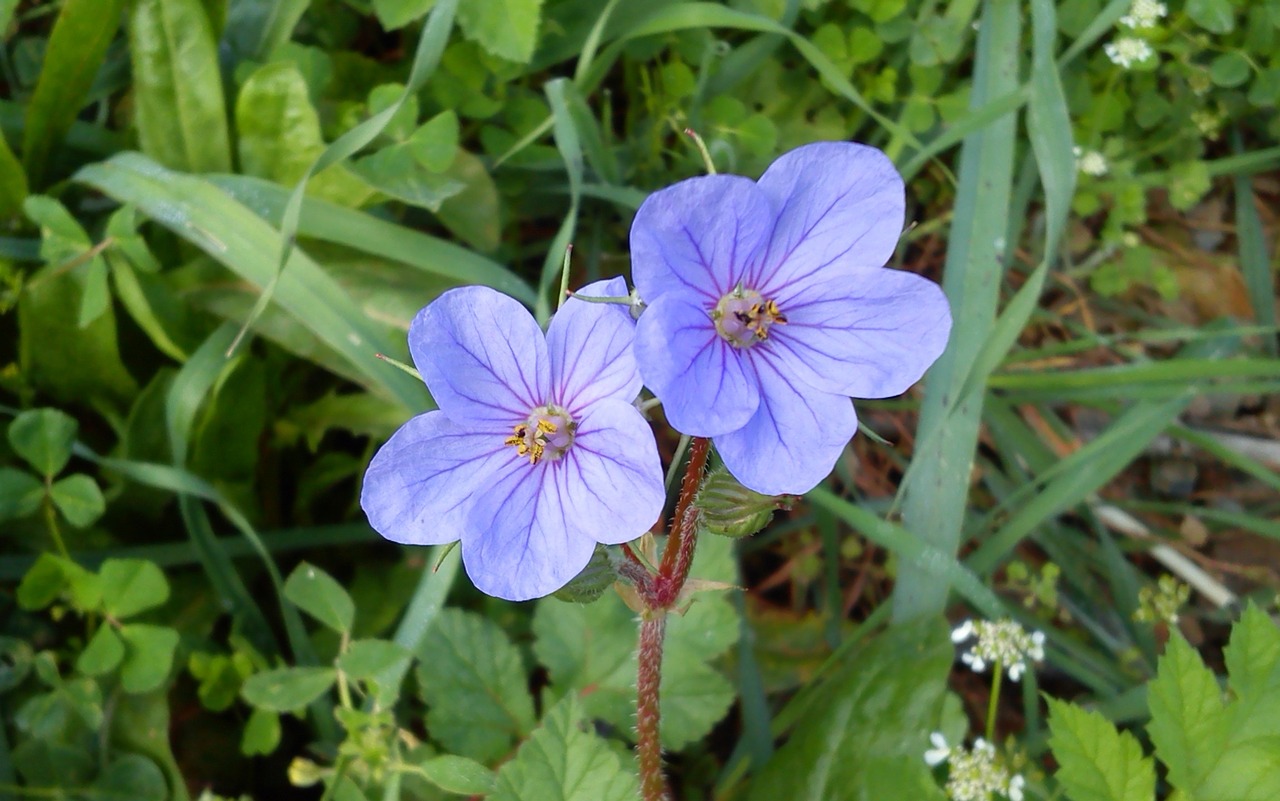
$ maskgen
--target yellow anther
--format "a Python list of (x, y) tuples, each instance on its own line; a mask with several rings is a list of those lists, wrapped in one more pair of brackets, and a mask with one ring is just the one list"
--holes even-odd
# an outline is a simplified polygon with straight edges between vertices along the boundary
[(544, 434), (555, 433), (558, 429), (557, 425), (545, 419), (538, 419), (537, 426), (538, 434)]

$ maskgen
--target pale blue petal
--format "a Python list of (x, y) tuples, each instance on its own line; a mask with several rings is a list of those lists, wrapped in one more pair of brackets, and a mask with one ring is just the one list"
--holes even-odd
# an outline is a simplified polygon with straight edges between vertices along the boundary
[(672, 294), (660, 298), (646, 308), (637, 323), (636, 357), (645, 385), (661, 400), (668, 422), (680, 432), (696, 436), (714, 436), (738, 429), (750, 419), (759, 403), (759, 392), (754, 377), (745, 365), (744, 352), (736, 349), (719, 335), (706, 309), (680, 295)]
[(666, 292), (691, 293), (712, 305), (730, 291), (759, 257), (774, 221), (774, 209), (766, 195), (750, 180), (741, 176), (719, 175), (688, 179), (649, 195), (640, 208), (631, 227), (630, 244), (633, 280), (644, 302), (652, 303)]
[[(627, 402), (633, 401), (639, 394), (641, 383), (632, 347), (635, 336), (635, 324), (626, 305), (595, 303), (569, 298), (556, 313), (549, 326), (546, 337), (552, 376), (552, 399), (575, 416), (588, 406), (602, 399), (614, 398)], [(629, 293), (622, 277), (593, 283), (577, 291), (580, 295), (601, 297), (625, 296)]]
[(467, 432), (449, 421), (444, 412), (432, 411), (412, 418), (383, 445), (372, 459), (365, 475), (361, 493), (361, 504), (373, 528), (387, 539), (405, 544), (426, 545), (453, 542), (461, 537), (471, 512), (473, 493), (492, 478), (502, 464), (511, 461), (515, 451), (503, 444), (503, 435)]
[(512, 461), (489, 482), (473, 507), (468, 534), (462, 539), (462, 556), (466, 571), (477, 588), (491, 596), (516, 601), (546, 596), (561, 588), (585, 567), (595, 547), (595, 542), (566, 512), (565, 497), (569, 494), (568, 483), (576, 478), (577, 473), (565, 459), (530, 465), (526, 460)]
[(820, 142), (794, 149), (773, 162), (758, 184), (779, 211), (766, 254), (747, 282), (768, 298), (783, 294), (793, 284), (802, 283), (835, 263), (861, 268), (875, 268), (884, 265), (894, 252), (903, 227), (905, 203), (904, 185), (899, 174), (887, 157), (875, 148), (844, 142)]
[(834, 274), (778, 301), (788, 319), (788, 324), (772, 326), (767, 344), (793, 374), (817, 389), (860, 398), (882, 398), (900, 394), (916, 382), (945, 349), (952, 323), (948, 301), (938, 285), (915, 274), (889, 269), (851, 271), (833, 270)]
[(829, 474), (858, 426), (852, 402), (847, 397), (818, 391), (781, 372), (772, 355), (762, 351), (753, 360), (762, 390), (760, 405), (752, 419), (740, 430), (714, 438), (714, 444), (726, 467), (743, 486), (768, 495), (802, 494), (810, 490)]
[(547, 401), (550, 388), (550, 370), (544, 334), (527, 310), (515, 300), (488, 287), (470, 286), (447, 291), (417, 314), (410, 327), (408, 339), (413, 359), (438, 406), (455, 422), (491, 423), (509, 428), (528, 417), (531, 410)]
[(593, 406), (581, 420), (575, 441), (564, 457), (577, 477), (569, 476), (562, 499), (568, 518), (597, 542), (615, 544), (632, 541), (649, 530), (661, 515), (665, 500), (664, 475), (654, 436), (649, 424), (634, 406), (619, 400), (605, 400)]

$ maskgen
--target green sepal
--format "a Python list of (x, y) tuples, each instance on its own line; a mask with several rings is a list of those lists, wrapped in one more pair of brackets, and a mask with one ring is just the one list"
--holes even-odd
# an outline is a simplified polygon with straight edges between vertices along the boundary
[(734, 538), (740, 538), (757, 533), (768, 524), (774, 512), (779, 509), (789, 509), (793, 501), (792, 496), (768, 496), (743, 487), (725, 468), (718, 468), (708, 474), (701, 485), (696, 501), (699, 510), (702, 527), (711, 533)]

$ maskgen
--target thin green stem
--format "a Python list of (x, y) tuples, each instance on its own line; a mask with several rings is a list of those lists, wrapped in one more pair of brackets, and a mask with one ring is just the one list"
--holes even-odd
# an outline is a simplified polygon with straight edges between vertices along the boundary
[(569, 242), (566, 246), (563, 262), (561, 276), (560, 290), (557, 303), (557, 311), (561, 308), (569, 295), (568, 287), (570, 274), (570, 265), (573, 248), (573, 244)]
[(59, 553), (64, 559), (72, 559), (62, 537), (57, 521), (57, 515), (49, 488), (49, 479), (46, 479), (46, 493), (43, 505), (44, 513), (47, 527)]
[(693, 140), (704, 162), (708, 175), (716, 175), (717, 171), (705, 142), (697, 132), (691, 128), (685, 128), (683, 132)]
[(1003, 675), (1003, 666), (998, 660), (993, 666), (994, 673), (992, 683), (992, 688), (989, 700), (987, 715), (985, 735), (988, 742), (994, 744), (997, 710)]

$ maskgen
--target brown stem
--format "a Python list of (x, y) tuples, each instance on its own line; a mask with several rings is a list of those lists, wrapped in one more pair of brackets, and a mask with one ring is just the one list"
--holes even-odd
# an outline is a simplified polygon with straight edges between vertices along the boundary
[(710, 447), (710, 439), (695, 436), (690, 443), (689, 458), (673, 518), (673, 524), (659, 569), (660, 575), (670, 577), (675, 575), (676, 565), (686, 533), (683, 529), (702, 479), (706, 465)]
[(663, 772), (660, 737), (659, 689), (666, 618), (665, 612), (657, 611), (644, 618), (641, 623), (639, 641), (637, 695), (637, 752), (643, 801), (670, 801)]

